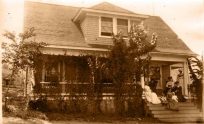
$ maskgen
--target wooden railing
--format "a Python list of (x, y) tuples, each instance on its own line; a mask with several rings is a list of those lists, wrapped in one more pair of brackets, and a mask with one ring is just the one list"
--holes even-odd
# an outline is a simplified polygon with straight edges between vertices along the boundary
[[(41, 88), (40, 92), (48, 95), (51, 94), (60, 94), (64, 95), (69, 94), (80, 94), (89, 93), (90, 91), (91, 84), (86, 82), (87, 83), (73, 83), (61, 82), (57, 83), (45, 82), (40, 82), (41, 86)], [(94, 91), (94, 93), (114, 93), (115, 88), (113, 83), (107, 83), (99, 84), (97, 83), (93, 85)], [(126, 93), (131, 91), (129, 90), (135, 90), (135, 84), (127, 83), (123, 88), (121, 92)]]

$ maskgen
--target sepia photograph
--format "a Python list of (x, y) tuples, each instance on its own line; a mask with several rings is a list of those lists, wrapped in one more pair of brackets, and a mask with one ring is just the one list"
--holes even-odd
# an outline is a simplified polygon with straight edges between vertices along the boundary
[(0, 60), (1, 81), (0, 86), (0, 123), (3, 124), (134, 124), (171, 123), (175, 124), (204, 123), (204, 7), (204, 0), (89, 0), (0, 0), (0, 41), (1, 45)]

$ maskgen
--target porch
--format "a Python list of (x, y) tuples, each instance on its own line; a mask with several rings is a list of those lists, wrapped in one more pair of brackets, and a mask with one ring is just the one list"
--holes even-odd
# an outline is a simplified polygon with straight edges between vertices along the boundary
[[(94, 92), (105, 93), (114, 93), (114, 85), (112, 79), (110, 75), (110, 70), (102, 65), (105, 63), (106, 59), (105, 57), (95, 61), (95, 64), (98, 66), (93, 80), (91, 76), (92, 76), (88, 61), (88, 56), (79, 56), (45, 55), (43, 62), (39, 64), (39, 67), (35, 75), (36, 79), (35, 84), (37, 88), (36, 92), (47, 94), (69, 95), (70, 94), (85, 94), (89, 93), (90, 87), (93, 87)], [(190, 79), (189, 75), (188, 66), (185, 58), (172, 58), (170, 62), (170, 60), (161, 60), (161, 58), (157, 59), (153, 54), (152, 60), (149, 65), (148, 74), (144, 75), (144, 78), (141, 79), (141, 85), (144, 86), (144, 84), (148, 85), (149, 81), (153, 77), (158, 81), (156, 89), (158, 94), (162, 95), (162, 90), (165, 88), (166, 82), (169, 76), (173, 77), (174, 82), (177, 81), (178, 72), (181, 70), (182, 74), (180, 82), (180, 86), (182, 87), (182, 91), (183, 95), (189, 96), (189, 89)], [(130, 88), (133, 84), (132, 80), (127, 80), (126, 86)], [(127, 88), (123, 88), (127, 90)]]

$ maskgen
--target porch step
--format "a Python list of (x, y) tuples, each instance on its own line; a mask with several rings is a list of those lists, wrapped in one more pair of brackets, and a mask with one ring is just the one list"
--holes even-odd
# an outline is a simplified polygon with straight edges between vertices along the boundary
[(184, 114), (182, 113), (189, 114), (197, 114), (201, 112), (198, 110), (186, 110), (172, 111), (165, 111), (155, 110), (151, 112), (154, 114), (178, 114), (176, 113)]
[(194, 114), (186, 113), (177, 113), (175, 114), (164, 114), (166, 115), (160, 114), (154, 114), (154, 117), (157, 118), (172, 118), (170, 117), (179, 118), (185, 118), (188, 117), (186, 118), (191, 117), (200, 117), (201, 119), (202, 115), (201, 113), (192, 113)]
[(186, 118), (166, 118), (158, 119), (161, 121), (167, 123), (203, 123), (203, 119), (198, 117), (190, 117)]
[(169, 123), (191, 123), (204, 122), (204, 119), (201, 117), (203, 116), (202, 114), (193, 103), (188, 102), (184, 102), (182, 103), (178, 103), (179, 105), (179, 111), (172, 111), (166, 108), (166, 106), (161, 104), (156, 104), (146, 103), (146, 105), (151, 115), (155, 118), (156, 118), (162, 122)]
[[(180, 106), (196, 106), (192, 103), (188, 102), (182, 102), (177, 104)], [(155, 104), (147, 103), (147, 106), (164, 106), (161, 104)]]
[[(149, 110), (158, 110), (162, 111), (169, 110), (164, 106), (153, 106), (149, 108), (151, 109)], [(194, 106), (188, 106), (190, 107), (186, 106), (179, 106), (179, 110), (195, 110), (198, 108)]]

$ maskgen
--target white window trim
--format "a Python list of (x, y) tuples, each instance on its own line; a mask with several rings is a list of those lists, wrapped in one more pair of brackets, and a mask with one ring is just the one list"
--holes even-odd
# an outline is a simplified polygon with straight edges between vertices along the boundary
[(99, 16), (99, 37), (106, 38), (112, 38), (112, 36), (105, 36), (101, 35), (101, 18), (103, 17), (112, 18), (113, 22), (113, 34), (114, 32), (114, 18), (109, 16)]
[[(116, 30), (116, 33), (118, 33), (117, 29), (118, 31), (117, 26), (117, 19), (122, 19), (129, 21), (128, 22), (128, 34), (130, 31), (130, 19), (126, 18), (122, 18), (118, 17), (119, 18), (116, 18), (116, 28), (115, 26)], [(124, 39), (128, 39), (128, 37), (124, 37)]]

